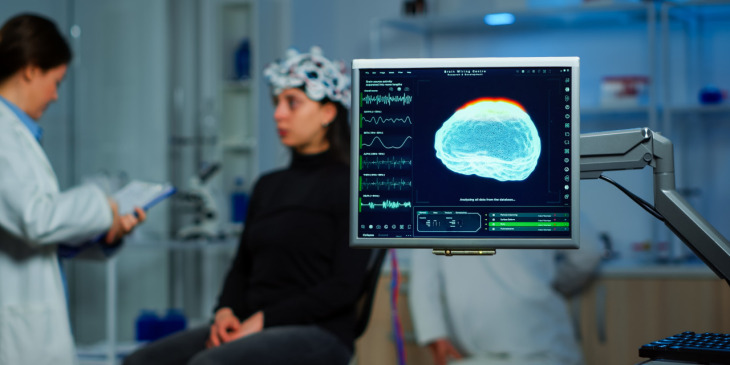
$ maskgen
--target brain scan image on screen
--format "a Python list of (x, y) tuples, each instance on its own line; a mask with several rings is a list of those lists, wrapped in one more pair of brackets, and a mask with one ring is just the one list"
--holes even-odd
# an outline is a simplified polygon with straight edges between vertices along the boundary
[(469, 102), (456, 111), (436, 132), (434, 145), (436, 155), (449, 170), (464, 175), (474, 175), (485, 178), (495, 179), (499, 181), (521, 181), (528, 178), (537, 165), (541, 150), (541, 141), (534, 123), (529, 115), (519, 103), (508, 99), (499, 99), (483, 98)]

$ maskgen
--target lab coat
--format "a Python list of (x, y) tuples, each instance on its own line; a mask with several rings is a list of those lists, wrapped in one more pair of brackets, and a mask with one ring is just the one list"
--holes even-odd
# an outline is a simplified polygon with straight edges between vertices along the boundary
[(559, 365), (578, 365), (583, 363), (582, 353), (576, 338), (567, 301), (557, 289), (559, 268), (555, 255), (564, 253), (568, 255), (564, 262), (568, 268), (565, 273), (576, 280), (584, 280), (593, 274), (600, 260), (600, 251), (592, 244), (579, 250), (567, 251), (518, 249), (498, 250), (495, 256), (466, 256), (452, 257), (436, 256), (429, 250), (412, 250), (409, 289), (409, 300), (416, 338), (419, 344), (424, 346), (439, 338), (448, 338), (467, 359), (450, 364)]
[(112, 215), (106, 196), (100, 188), (88, 185), (60, 192), (57, 179), (44, 152), (29, 130), (5, 104), (0, 101), (0, 365), (18, 365), (73, 364), (77, 363), (68, 315), (67, 304), (57, 254), (57, 243), (79, 244), (105, 232), (112, 224)]

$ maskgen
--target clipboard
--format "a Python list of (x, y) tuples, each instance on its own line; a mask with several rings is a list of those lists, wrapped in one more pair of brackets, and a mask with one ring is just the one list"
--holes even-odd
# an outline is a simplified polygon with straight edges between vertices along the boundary
[[(156, 183), (137, 180), (132, 180), (119, 190), (110, 196), (117, 202), (119, 215), (132, 214), (136, 214), (133, 207), (139, 207), (146, 211), (155, 205), (169, 197), (176, 192), (176, 188), (168, 183)], [(110, 256), (118, 249), (118, 246), (97, 245), (104, 239), (106, 232), (80, 245), (74, 246), (63, 244), (59, 244), (58, 249), (59, 256), (65, 258), (72, 258), (77, 256), (89, 248), (96, 246), (99, 247), (102, 257), (97, 257), (97, 254), (91, 254), (90, 258), (98, 259)]]
[(157, 183), (138, 180), (132, 180), (111, 196), (118, 204), (118, 211), (120, 215), (130, 214), (134, 213), (134, 207), (139, 207), (146, 211), (155, 205), (177, 192), (175, 187), (167, 183)]

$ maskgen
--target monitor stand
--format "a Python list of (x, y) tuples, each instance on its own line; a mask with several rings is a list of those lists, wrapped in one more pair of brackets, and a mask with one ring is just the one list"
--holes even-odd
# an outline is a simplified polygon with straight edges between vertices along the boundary
[(648, 128), (633, 129), (582, 134), (580, 140), (580, 152), (581, 180), (602, 178), (603, 171), (640, 169), (648, 165), (654, 169), (654, 206), (650, 205), (636, 197), (634, 201), (661, 220), (678, 237), (718, 276), (730, 284), (730, 242), (708, 222), (676, 191), (673, 154), (673, 146), (670, 140), (658, 133), (652, 131)]

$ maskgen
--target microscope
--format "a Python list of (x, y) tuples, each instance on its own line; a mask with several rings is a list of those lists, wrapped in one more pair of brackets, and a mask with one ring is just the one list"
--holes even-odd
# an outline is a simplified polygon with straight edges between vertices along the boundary
[(210, 182), (212, 177), (216, 175), (220, 169), (220, 163), (214, 163), (204, 168), (196, 175), (191, 178), (190, 185), (190, 189), (179, 194), (180, 198), (194, 204), (195, 217), (193, 223), (182, 228), (177, 233), (177, 238), (181, 240), (206, 239), (212, 239), (220, 236), (219, 211), (216, 203), (211, 191)]

